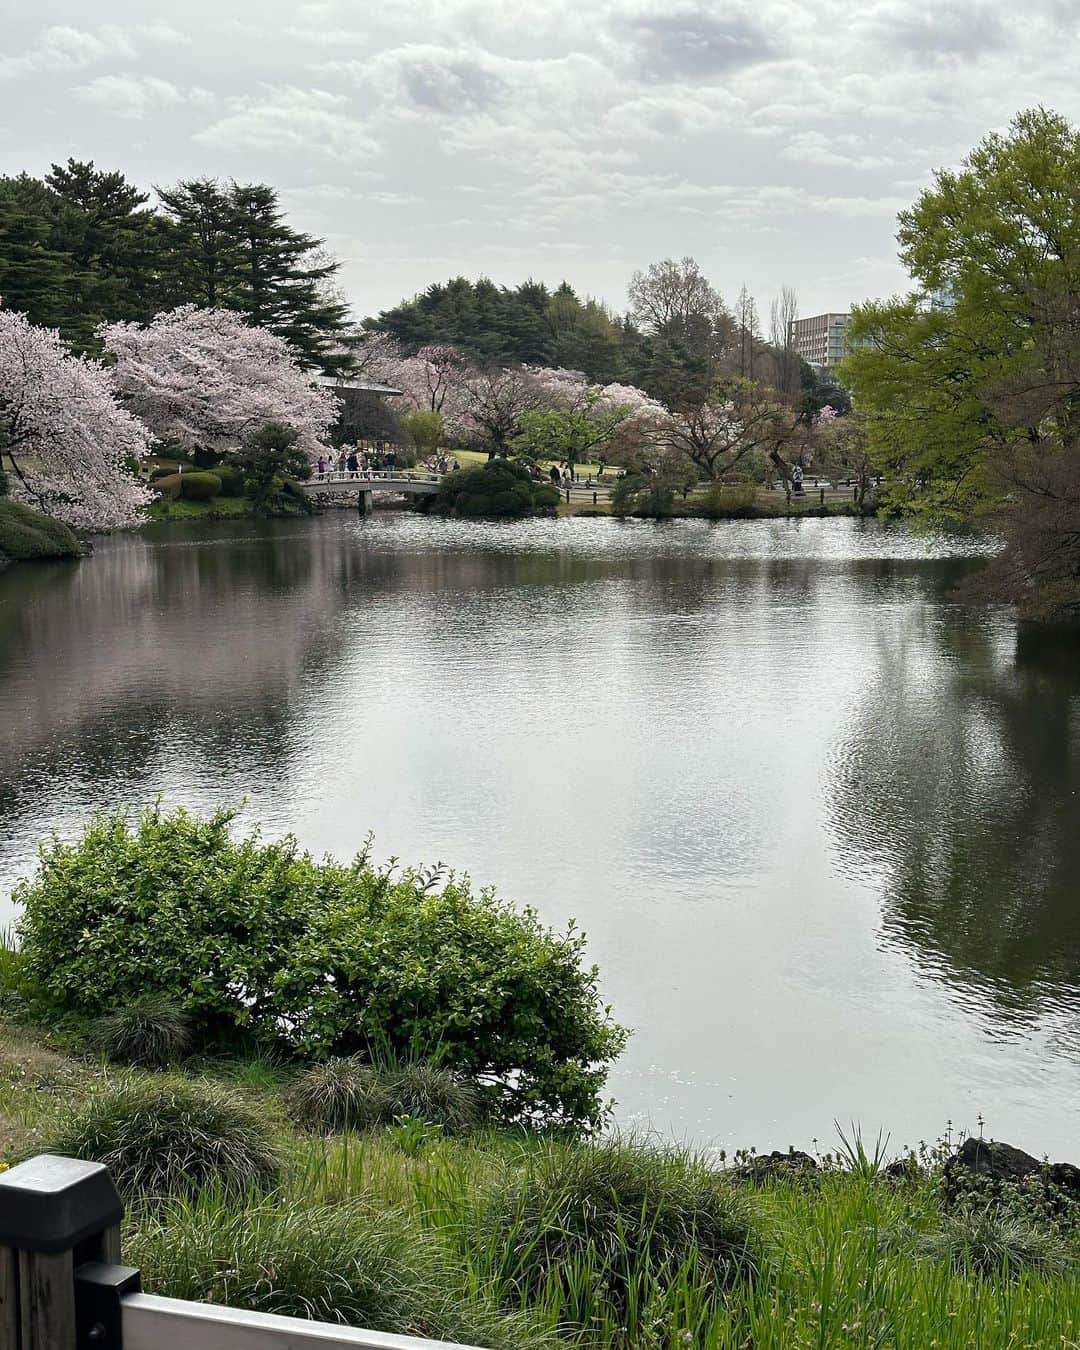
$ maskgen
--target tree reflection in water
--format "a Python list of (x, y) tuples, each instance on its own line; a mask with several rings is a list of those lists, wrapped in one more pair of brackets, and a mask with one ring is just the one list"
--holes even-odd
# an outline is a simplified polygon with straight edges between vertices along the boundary
[(1080, 1001), (1080, 634), (1024, 630), (975, 610), (962, 615), (946, 610), (908, 615), (882, 644), (878, 680), (855, 713), (830, 766), (829, 817), (840, 868), (873, 879), (882, 896), (884, 933), (970, 1002), (980, 1004), (1006, 1025), (1026, 1024), (1050, 1010), (1074, 1012)]

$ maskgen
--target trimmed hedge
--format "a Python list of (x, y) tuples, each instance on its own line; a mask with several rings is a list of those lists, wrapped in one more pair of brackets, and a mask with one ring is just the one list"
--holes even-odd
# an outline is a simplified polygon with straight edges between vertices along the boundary
[(25, 560), (80, 557), (84, 551), (73, 531), (64, 523), (24, 504), (5, 497), (0, 500), (0, 558), (5, 557), (15, 560)]
[(237, 498), (244, 496), (245, 492), (244, 476), (240, 469), (233, 465), (222, 463), (215, 468), (213, 472), (218, 476), (221, 482), (220, 495), (224, 497)]
[(222, 480), (218, 472), (187, 472), (181, 476), (180, 485), (181, 496), (187, 500), (203, 502), (212, 500), (222, 492)]

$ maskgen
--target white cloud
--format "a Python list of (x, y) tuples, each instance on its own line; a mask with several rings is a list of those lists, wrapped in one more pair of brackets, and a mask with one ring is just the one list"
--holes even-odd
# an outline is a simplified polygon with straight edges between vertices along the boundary
[(211, 92), (198, 86), (181, 89), (171, 82), (149, 75), (126, 74), (100, 76), (73, 91), (75, 97), (103, 108), (118, 116), (135, 120), (143, 119), (151, 112), (187, 104), (196, 107), (206, 107), (213, 104), (215, 98)]
[(106, 59), (119, 57), (130, 59), (137, 55), (133, 36), (117, 26), (105, 25), (92, 31), (66, 26), (48, 27), (40, 33), (37, 43), (19, 55), (0, 54), (0, 78), (15, 78), (36, 73), (55, 73), (80, 70)]
[(309, 156), (323, 156), (342, 161), (361, 159), (376, 154), (379, 148), (364, 123), (351, 115), (349, 98), (322, 90), (283, 86), (262, 89), (257, 94), (232, 97), (227, 102), (228, 114), (196, 134), (193, 139), (202, 144), (229, 151), (302, 151)]

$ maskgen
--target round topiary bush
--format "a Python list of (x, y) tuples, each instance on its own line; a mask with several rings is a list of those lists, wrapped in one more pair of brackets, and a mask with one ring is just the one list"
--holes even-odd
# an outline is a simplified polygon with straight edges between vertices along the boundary
[[(526, 1296), (537, 1294), (554, 1271), (567, 1271), (567, 1297), (589, 1303), (600, 1297), (620, 1319), (643, 1302), (649, 1288), (659, 1277), (677, 1277), (680, 1271), (706, 1277), (720, 1289), (741, 1271), (752, 1269), (752, 1228), (748, 1209), (727, 1180), (691, 1154), (614, 1139), (594, 1145), (546, 1144), (495, 1188), (479, 1216), (471, 1239), (501, 1256), (505, 1276)], [(575, 1287), (575, 1273), (588, 1273), (589, 1289)]]
[(171, 500), (175, 500), (179, 497), (181, 489), (181, 483), (184, 476), (176, 472), (170, 472), (160, 476), (152, 476), (150, 484), (154, 491)]
[(221, 482), (220, 496), (234, 498), (244, 496), (244, 477), (241, 471), (235, 466), (223, 462), (215, 468), (214, 472), (219, 478)]
[(95, 1042), (110, 1060), (150, 1068), (162, 1068), (182, 1057), (191, 1046), (191, 1020), (173, 1000), (160, 995), (148, 994), (98, 1019), (94, 1031)]
[(277, 1182), (280, 1170), (279, 1148), (264, 1118), (241, 1099), (213, 1082), (163, 1076), (119, 1081), (92, 1095), (49, 1139), (49, 1152), (104, 1163), (122, 1195), (154, 1197), (173, 1194), (193, 1194), (211, 1183), (227, 1189), (269, 1188)]
[(188, 473), (181, 476), (181, 495), (188, 500), (200, 502), (204, 502), (212, 500), (220, 494), (222, 489), (222, 480), (218, 473), (209, 471)]
[(163, 465), (159, 465), (152, 469), (149, 475), (149, 481), (154, 484), (161, 479), (176, 476), (177, 472), (175, 468)]
[(347, 1129), (362, 1130), (390, 1125), (400, 1117), (411, 1117), (442, 1128), (447, 1134), (464, 1133), (479, 1126), (483, 1116), (483, 1097), (476, 1085), (460, 1074), (423, 1062), (375, 1065), (364, 1062), (360, 1056), (339, 1056), (308, 1068), (289, 1088), (285, 1097), (293, 1118), (309, 1128), (335, 1130)]

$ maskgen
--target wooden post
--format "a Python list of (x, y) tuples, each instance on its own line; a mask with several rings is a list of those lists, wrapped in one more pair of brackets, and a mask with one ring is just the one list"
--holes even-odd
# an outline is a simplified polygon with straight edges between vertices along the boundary
[(568, 486), (565, 490), (565, 499), (567, 504), (570, 504), (571, 496), (571, 491)]
[(822, 507), (825, 505), (825, 489), (821, 487), (820, 492), (820, 503)]
[(77, 1350), (74, 1267), (85, 1262), (111, 1260), (119, 1253), (119, 1223), (124, 1210), (106, 1169), (101, 1165), (42, 1154), (0, 1175), (0, 1347), (9, 1350)]
[(597, 491), (596, 493), (595, 489), (592, 494), (593, 505), (596, 506), (598, 501)]

